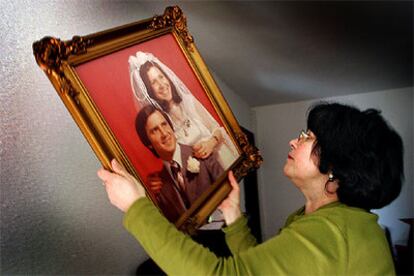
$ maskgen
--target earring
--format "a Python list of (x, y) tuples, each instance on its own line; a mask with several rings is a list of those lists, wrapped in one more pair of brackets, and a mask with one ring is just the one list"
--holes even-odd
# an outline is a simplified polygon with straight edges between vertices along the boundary
[(334, 176), (332, 172), (331, 171), (328, 175), (328, 182), (332, 182), (334, 180)]

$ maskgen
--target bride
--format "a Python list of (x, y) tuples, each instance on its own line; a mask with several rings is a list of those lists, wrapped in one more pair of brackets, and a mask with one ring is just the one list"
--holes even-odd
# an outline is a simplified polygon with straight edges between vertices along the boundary
[(135, 56), (129, 56), (129, 65), (131, 85), (134, 95), (140, 106), (151, 104), (165, 112), (170, 118), (173, 124), (175, 134), (179, 143), (192, 146), (195, 158), (205, 159), (210, 156), (214, 150), (217, 152), (219, 162), (225, 171), (235, 161), (238, 156), (237, 150), (224, 128), (220, 126), (217, 122), (205, 108), (192, 94), (182, 81), (177, 77), (175, 73), (158, 59), (150, 53), (138, 51)]

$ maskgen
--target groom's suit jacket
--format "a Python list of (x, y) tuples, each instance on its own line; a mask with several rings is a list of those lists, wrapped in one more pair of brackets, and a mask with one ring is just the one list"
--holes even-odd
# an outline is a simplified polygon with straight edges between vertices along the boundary
[[(181, 151), (182, 164), (181, 171), (183, 176), (186, 189), (185, 193), (191, 205), (224, 171), (217, 159), (217, 156), (215, 152), (205, 159), (196, 159), (200, 162), (199, 171), (200, 172), (196, 173), (189, 172), (187, 168), (188, 167), (187, 162), (192, 155), (192, 147), (185, 145), (179, 144)], [(158, 205), (169, 221), (174, 222), (186, 211), (186, 207), (167, 168), (164, 166), (160, 174), (160, 178), (162, 179), (163, 185), (160, 192), (157, 197)]]

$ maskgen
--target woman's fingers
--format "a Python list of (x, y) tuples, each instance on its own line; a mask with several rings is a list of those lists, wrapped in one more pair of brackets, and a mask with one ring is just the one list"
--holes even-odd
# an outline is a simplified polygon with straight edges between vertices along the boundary
[(240, 205), (240, 193), (239, 186), (232, 172), (233, 171), (229, 171), (228, 176), (229, 181), (232, 187), (231, 191), (227, 197), (218, 207), (222, 212), (227, 225), (229, 225), (239, 218), (241, 216)]
[(100, 179), (105, 183), (106, 182), (111, 178), (112, 174), (112, 173), (102, 168), (99, 170), (98, 170), (97, 174)]
[(150, 184), (151, 190), (156, 194), (160, 193), (161, 190), (163, 186), (163, 183), (160, 181), (155, 182), (155, 181), (151, 183)]
[(200, 154), (204, 151), (204, 147), (203, 144), (200, 143), (193, 146), (193, 152), (196, 154)]
[(122, 176), (127, 177), (129, 176), (129, 174), (123, 166), (123, 165), (117, 162), (116, 159), (112, 159), (111, 164), (113, 171), (118, 174)]
[(239, 192), (240, 188), (239, 189), (239, 185), (235, 177), (234, 176), (233, 172), (230, 170), (228, 173), (228, 178), (231, 185), (233, 189), (234, 190), (238, 192)]
[(214, 149), (214, 148), (209, 145), (207, 141), (203, 141), (198, 143), (193, 147), (194, 156), (198, 158), (205, 159), (209, 157), (212, 153)]
[(116, 162), (112, 162), (112, 166), (115, 173), (112, 173), (104, 169), (100, 169), (97, 173), (98, 177), (104, 182), (105, 188), (109, 199), (112, 204), (117, 207), (122, 211), (126, 212), (129, 208), (138, 198), (145, 197), (145, 190), (137, 180), (127, 173), (125, 169), (122, 167)]
[(200, 151), (200, 150), (202, 146), (202, 144), (200, 143), (196, 143), (193, 147), (193, 151), (197, 152)]
[(163, 184), (162, 180), (159, 176), (158, 174), (152, 174), (154, 175), (150, 175), (147, 179), (148, 182), (151, 190), (153, 192), (156, 194), (158, 194), (162, 188)]

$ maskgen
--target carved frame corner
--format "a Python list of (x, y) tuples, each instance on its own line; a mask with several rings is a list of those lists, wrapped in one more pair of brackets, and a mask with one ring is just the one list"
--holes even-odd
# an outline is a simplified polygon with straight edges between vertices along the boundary
[(79, 93), (75, 91), (72, 85), (66, 76), (65, 76), (63, 67), (65, 62), (67, 62), (69, 56), (85, 54), (88, 47), (94, 42), (90, 39), (86, 39), (80, 36), (74, 36), (70, 41), (63, 41), (58, 38), (47, 36), (42, 39), (33, 43), (32, 48), (37, 63), (44, 72), (54, 81), (59, 84), (59, 92), (62, 94), (66, 94), (75, 100), (76, 103), (79, 104), (78, 97)]
[(188, 30), (186, 17), (180, 7), (176, 6), (171, 6), (166, 8), (163, 15), (153, 17), (150, 28), (154, 30), (162, 29), (168, 27), (172, 27), (183, 41), (188, 50), (192, 52), (194, 51), (193, 47), (194, 39), (191, 35)]
[(245, 176), (251, 171), (258, 169), (263, 162), (263, 159), (258, 149), (254, 146), (250, 144), (248, 140), (246, 135), (242, 132), (235, 133), (235, 137), (242, 149), (243, 154), (246, 158), (234, 169), (234, 174), (237, 179), (241, 179)]

